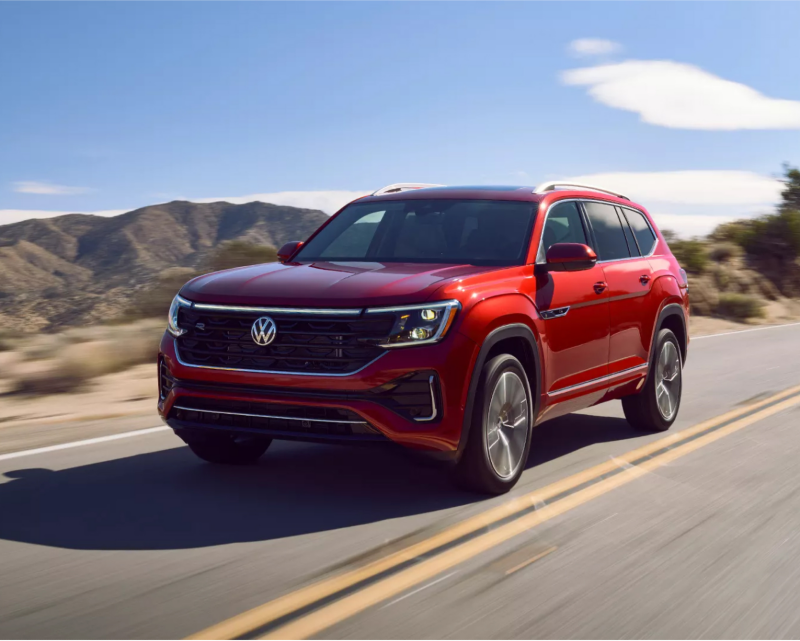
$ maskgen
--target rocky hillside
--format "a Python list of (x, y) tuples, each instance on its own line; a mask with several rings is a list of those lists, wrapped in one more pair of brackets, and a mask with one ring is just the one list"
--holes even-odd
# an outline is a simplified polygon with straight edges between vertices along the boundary
[(55, 326), (88, 324), (109, 319), (128, 306), (131, 294), (167, 269), (177, 267), (197, 268), (222, 243), (236, 240), (277, 247), (290, 240), (304, 240), (328, 217), (320, 211), (255, 202), (239, 205), (222, 202), (204, 204), (177, 201), (143, 208), (112, 218), (73, 214), (47, 219), (34, 219), (0, 227), (0, 327), (34, 330)]

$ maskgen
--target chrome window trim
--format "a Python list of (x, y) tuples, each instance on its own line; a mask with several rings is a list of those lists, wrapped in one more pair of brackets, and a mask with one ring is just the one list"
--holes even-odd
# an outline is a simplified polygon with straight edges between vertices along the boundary
[[(540, 234), (536, 257), (534, 264), (546, 264), (546, 262), (538, 260), (539, 249), (541, 244), (543, 233), (550, 211), (555, 205), (566, 202), (595, 202), (621, 208), (627, 208), (642, 214), (653, 232), (656, 238), (656, 240), (650, 253), (646, 255), (618, 259), (598, 260), (597, 264), (626, 261), (636, 259), (644, 259), (654, 256), (658, 241), (658, 237), (646, 214), (635, 207), (626, 205), (621, 205), (604, 200), (583, 197), (581, 198), (571, 198), (558, 200), (550, 204), (545, 212), (544, 221), (541, 228), (542, 233)], [(588, 221), (588, 213), (586, 217)], [(590, 226), (592, 221), (589, 221)]]
[(432, 374), (428, 380), (430, 393), (432, 412), (430, 416), (426, 417), (418, 417), (413, 420), (420, 422), (429, 422), (435, 419), (438, 414), (438, 410), (436, 402), (434, 386), (435, 378)]
[(262, 418), (298, 421), (306, 422), (337, 423), (366, 425), (369, 424), (365, 421), (340, 420), (301, 418), (295, 417), (261, 414), (246, 413), (225, 411), (204, 409), (185, 407), (173, 404), (173, 408), (188, 411), (216, 414)]
[(184, 362), (180, 356), (177, 341), (174, 341), (174, 348), (177, 359), (180, 365), (193, 368), (237, 372), (247, 372), (268, 374), (302, 376), (331, 377), (340, 377), (351, 376), (359, 373), (374, 363), (387, 353), (380, 354), (375, 358), (358, 369), (351, 372), (341, 373), (331, 373), (288, 371), (268, 370), (241, 368), (233, 368), (192, 364)]
[(612, 374), (597, 378), (581, 383), (556, 390), (548, 393), (547, 396), (555, 396), (579, 389), (615, 379), (624, 375), (632, 374), (643, 369), (645, 374), (649, 365), (649, 361), (638, 366), (619, 371)]
[(200, 310), (237, 312), (246, 313), (289, 314), (337, 315), (350, 316), (356, 316), (362, 314), (362, 309), (358, 309), (304, 308), (278, 307), (263, 307), (235, 306), (215, 304), (197, 303), (191, 303), (192, 307)]

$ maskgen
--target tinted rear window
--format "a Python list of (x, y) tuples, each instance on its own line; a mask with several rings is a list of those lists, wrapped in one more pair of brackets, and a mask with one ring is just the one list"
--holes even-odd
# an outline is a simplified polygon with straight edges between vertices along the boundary
[(628, 246), (621, 223), (614, 206), (595, 202), (585, 202), (584, 205), (590, 222), (592, 226), (597, 243), (596, 251), (600, 260), (612, 260), (630, 257)]
[(632, 229), (643, 255), (649, 255), (653, 250), (656, 240), (655, 235), (642, 213), (631, 209), (625, 209), (623, 210)]

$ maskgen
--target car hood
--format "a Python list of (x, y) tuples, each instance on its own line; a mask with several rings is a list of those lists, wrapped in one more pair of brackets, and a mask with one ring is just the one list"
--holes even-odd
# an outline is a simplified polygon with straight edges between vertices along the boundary
[(308, 264), (292, 263), (288, 264), (274, 263), (258, 265), (208, 274), (194, 279), (182, 288), (181, 295), (194, 302), (259, 306), (274, 305), (342, 308), (424, 302), (446, 282), (497, 268), (482, 266), (404, 263), (328, 262), (315, 262)]

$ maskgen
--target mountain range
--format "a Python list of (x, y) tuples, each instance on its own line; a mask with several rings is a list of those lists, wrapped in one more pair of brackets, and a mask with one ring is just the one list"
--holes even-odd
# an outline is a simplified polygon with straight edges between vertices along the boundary
[(305, 240), (328, 216), (321, 211), (255, 202), (238, 205), (222, 202), (198, 204), (180, 200), (142, 208), (110, 218), (81, 214), (71, 214), (45, 219), (32, 219), (0, 227), (0, 330), (34, 331), (68, 325), (85, 325), (110, 319), (128, 306), (133, 293), (167, 269), (175, 267), (198, 268), (216, 247), (227, 241), (238, 240), (277, 247), (290, 240)]

